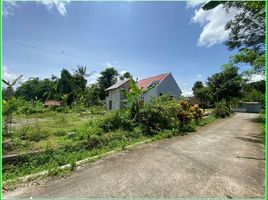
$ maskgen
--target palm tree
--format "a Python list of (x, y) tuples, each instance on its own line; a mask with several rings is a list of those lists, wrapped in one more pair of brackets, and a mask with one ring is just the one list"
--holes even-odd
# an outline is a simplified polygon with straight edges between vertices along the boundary
[(14, 80), (12, 82), (2, 79), (2, 83), (3, 81), (7, 86), (7, 98), (10, 99), (14, 93), (14, 89), (13, 88), (17, 83), (23, 76), (24, 75), (21, 75)]

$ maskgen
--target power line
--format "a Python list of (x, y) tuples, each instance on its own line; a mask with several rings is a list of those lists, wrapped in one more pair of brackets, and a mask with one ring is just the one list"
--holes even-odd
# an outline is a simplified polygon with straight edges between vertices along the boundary
[[(43, 51), (56, 54), (63, 55), (69, 57), (70, 57), (86, 60), (90, 62), (93, 62), (91, 61), (104, 65), (105, 62), (97, 59), (90, 59), (80, 56), (75, 55), (68, 53), (67, 53), (63, 50), (61, 51), (50, 49), (45, 48), (32, 45), (30, 45), (23, 43), (3, 39), (3, 42), (6, 42), (11, 44), (20, 46), (30, 48), (37, 50)], [(125, 66), (121, 65), (117, 65), (117, 66), (122, 67), (127, 67), (131, 68), (130, 66), (124, 65)]]

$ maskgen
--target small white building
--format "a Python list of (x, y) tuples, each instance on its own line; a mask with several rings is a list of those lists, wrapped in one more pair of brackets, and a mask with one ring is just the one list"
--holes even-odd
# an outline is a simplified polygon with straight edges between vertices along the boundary
[[(152, 89), (147, 91), (141, 98), (146, 103), (150, 101), (151, 97), (158, 97), (164, 95), (168, 95), (178, 100), (181, 96), (181, 90), (175, 80), (171, 73), (164, 73), (166, 74), (162, 74), (144, 79), (138, 81), (137, 85), (139, 88), (143, 88), (145, 90), (151, 87), (152, 87)], [(122, 89), (130, 89), (130, 81), (131, 80), (127, 79), (126, 80), (118, 82), (105, 90), (108, 91), (108, 95), (106, 98), (106, 105), (108, 110), (111, 110), (124, 108), (126, 102), (126, 98), (122, 91)]]

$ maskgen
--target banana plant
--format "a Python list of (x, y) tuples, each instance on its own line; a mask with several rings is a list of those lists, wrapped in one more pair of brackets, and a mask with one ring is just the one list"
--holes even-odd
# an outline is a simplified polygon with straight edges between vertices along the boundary
[(7, 97), (9, 100), (12, 96), (14, 92), (13, 86), (14, 87), (17, 83), (17, 82), (24, 76), (22, 75), (18, 77), (14, 80), (12, 82), (2, 79), (2, 83), (3, 81), (7, 86)]
[(126, 97), (128, 102), (129, 108), (130, 106), (131, 118), (133, 119), (137, 122), (141, 121), (140, 120), (140, 109), (142, 104), (141, 103), (141, 97), (147, 92), (157, 86), (157, 84), (144, 90), (143, 88), (139, 88), (133, 79), (131, 77), (130, 82), (130, 89), (128, 90), (124, 89), (122, 90)]

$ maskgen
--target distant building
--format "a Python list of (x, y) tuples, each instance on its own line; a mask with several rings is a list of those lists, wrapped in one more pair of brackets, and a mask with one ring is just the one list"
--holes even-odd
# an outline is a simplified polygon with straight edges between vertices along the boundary
[(47, 100), (46, 102), (45, 100), (44, 106), (47, 107), (57, 107), (61, 106), (61, 102), (56, 100)]
[(192, 96), (190, 97), (186, 97), (191, 105), (196, 105), (196, 104), (200, 105), (201, 103), (200, 99), (198, 97)]
[[(171, 73), (164, 73), (166, 74), (162, 74), (144, 79), (138, 81), (137, 86), (146, 90), (150, 87), (152, 87), (152, 89), (146, 92), (141, 98), (141, 100), (145, 103), (149, 102), (152, 96), (153, 97), (158, 97), (164, 95), (168, 95), (178, 100), (181, 96), (181, 90), (177, 84)], [(118, 82), (105, 90), (108, 91), (108, 95), (106, 99), (106, 105), (108, 110), (111, 110), (124, 108), (126, 102), (126, 98), (122, 91), (122, 89), (130, 89), (130, 81), (131, 80), (127, 79), (126, 80)]]

